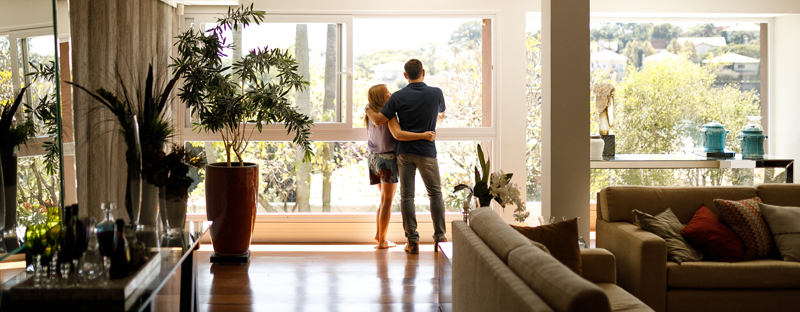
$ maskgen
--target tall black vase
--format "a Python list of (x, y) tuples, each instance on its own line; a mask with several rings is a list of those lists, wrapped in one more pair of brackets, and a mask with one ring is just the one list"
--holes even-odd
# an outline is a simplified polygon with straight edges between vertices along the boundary
[(5, 200), (3, 211), (0, 211), (0, 223), (4, 226), (0, 230), (0, 234), (4, 231), (11, 231), (11, 236), (5, 247), (8, 248), (16, 248), (8, 245), (16, 245), (16, 233), (14, 232), (16, 228), (17, 202), (17, 172), (18, 146), (11, 149), (0, 149), (0, 166), (2, 166), (2, 175), (3, 189)]

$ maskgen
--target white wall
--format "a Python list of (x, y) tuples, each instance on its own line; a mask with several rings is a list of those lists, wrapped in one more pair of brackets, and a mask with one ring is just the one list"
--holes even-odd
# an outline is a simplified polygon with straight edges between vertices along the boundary
[(43, 26), (52, 25), (53, 14), (50, 0), (28, 0), (24, 1), (12, 0), (0, 0), (0, 31), (11, 29), (39, 28)]
[[(769, 154), (795, 159), (796, 163), (800, 158), (800, 114), (800, 58), (800, 40), (798, 40), (797, 31), (800, 27), (800, 15), (776, 17), (772, 27), (773, 40), (771, 40), (773, 45), (770, 51), (770, 75), (771, 107), (769, 119), (770, 120), (768, 132), (769, 138)], [(797, 165), (795, 165), (795, 173), (797, 172)], [(795, 174), (795, 182), (798, 176)]]

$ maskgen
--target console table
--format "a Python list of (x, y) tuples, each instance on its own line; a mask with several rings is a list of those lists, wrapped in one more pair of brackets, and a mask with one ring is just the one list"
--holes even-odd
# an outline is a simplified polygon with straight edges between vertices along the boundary
[(782, 168), (786, 169), (786, 183), (793, 183), (793, 159), (783, 158), (767, 155), (762, 159), (742, 159), (741, 154), (736, 154), (734, 158), (711, 158), (690, 154), (617, 154), (616, 156), (606, 157), (602, 160), (590, 160), (590, 169), (674, 169), (697, 168)]
[[(197, 311), (197, 287), (196, 283), (197, 273), (197, 258), (194, 253), (199, 247), (201, 237), (206, 234), (211, 224), (211, 221), (193, 221), (187, 223), (184, 233), (179, 236), (161, 239), (159, 248), (150, 250), (158, 252), (157, 256), (161, 257), (160, 272), (151, 282), (144, 287), (136, 291), (125, 300), (123, 309), (117, 311), (136, 312), (150, 311), (152, 303), (158, 293), (170, 279), (175, 272), (180, 268), (180, 311)], [(103, 301), (54, 301), (48, 300), (28, 301), (14, 300), (10, 295), (11, 290), (17, 285), (32, 277), (33, 273), (23, 271), (0, 286), (1, 297), (0, 302), (0, 311), (115, 311), (107, 307), (113, 306), (118, 307), (118, 303), (111, 304)], [(49, 291), (46, 287), (40, 291)], [(152, 248), (157, 246), (146, 246)]]

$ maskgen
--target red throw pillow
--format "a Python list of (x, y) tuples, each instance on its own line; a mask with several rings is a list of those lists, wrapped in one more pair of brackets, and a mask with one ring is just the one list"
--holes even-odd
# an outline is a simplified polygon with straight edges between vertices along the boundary
[(727, 262), (737, 262), (742, 260), (744, 256), (744, 247), (740, 238), (726, 225), (722, 221), (713, 211), (703, 205), (697, 211), (689, 222), (684, 228), (681, 233), (687, 240), (695, 244), (705, 255), (713, 260), (717, 260)]

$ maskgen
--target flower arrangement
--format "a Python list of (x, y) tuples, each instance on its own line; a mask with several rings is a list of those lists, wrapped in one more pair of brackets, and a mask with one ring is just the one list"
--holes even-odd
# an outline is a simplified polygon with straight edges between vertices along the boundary
[(528, 217), (530, 213), (526, 211), (525, 202), (521, 200), (517, 184), (509, 182), (513, 175), (510, 173), (507, 174), (502, 171), (496, 172), (489, 174), (490, 160), (485, 159), (481, 146), (478, 144), (477, 148), (480, 171), (477, 165), (474, 167), (475, 179), (475, 186), (471, 187), (465, 184), (460, 184), (455, 187), (453, 193), (465, 189), (469, 190), (466, 202), (468, 204), (472, 197), (477, 198), (480, 207), (488, 206), (493, 198), (504, 209), (506, 205), (510, 203), (516, 206), (514, 215), (515, 221), (524, 222)]

